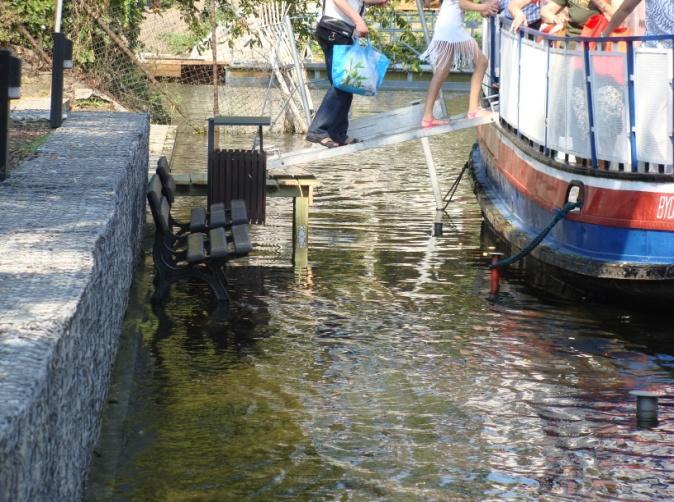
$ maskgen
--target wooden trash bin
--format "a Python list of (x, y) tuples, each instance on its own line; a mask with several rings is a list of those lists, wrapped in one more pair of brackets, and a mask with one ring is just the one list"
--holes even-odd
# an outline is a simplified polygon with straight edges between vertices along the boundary
[[(270, 117), (216, 117), (209, 119), (208, 140), (208, 206), (214, 203), (222, 202), (229, 208), (232, 199), (240, 199), (245, 200), (250, 223), (263, 224), (265, 220), (266, 200), (266, 164), (267, 158), (263, 148), (262, 127), (271, 123)], [(259, 150), (219, 149), (214, 149), (215, 137), (215, 126), (258, 126), (259, 142)]]

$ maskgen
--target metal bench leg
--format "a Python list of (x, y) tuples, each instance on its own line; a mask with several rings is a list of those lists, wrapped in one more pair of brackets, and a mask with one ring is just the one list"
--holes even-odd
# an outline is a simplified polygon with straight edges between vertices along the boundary
[(155, 286), (155, 289), (153, 293), (151, 298), (152, 302), (160, 302), (164, 300), (167, 296), (170, 289), (171, 280), (163, 274), (157, 274), (158, 280)]
[(206, 273), (200, 272), (199, 275), (201, 278), (207, 282), (216, 298), (218, 303), (228, 303), (229, 299), (224, 285), (221, 280), (216, 274), (212, 273)]
[(227, 285), (227, 280), (225, 270), (226, 264), (210, 263), (209, 265), (209, 269), (214, 276), (219, 280), (225, 289)]

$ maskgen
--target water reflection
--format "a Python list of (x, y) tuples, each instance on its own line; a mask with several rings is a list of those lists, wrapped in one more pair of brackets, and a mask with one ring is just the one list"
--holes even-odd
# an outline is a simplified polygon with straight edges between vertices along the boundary
[[(626, 312), (549, 299), (528, 290), (515, 274), (502, 284), (502, 294), (491, 300), (480, 235), (481, 216), (468, 184), (463, 182), (450, 209), (451, 223), (440, 240), (430, 236), (434, 206), (419, 145), (410, 143), (339, 163), (311, 166), (321, 182), (311, 214), (309, 269), (296, 272), (290, 266), (291, 205), (283, 199), (271, 199), (267, 226), (253, 228), (254, 255), (230, 271), (231, 308), (224, 320), (213, 319), (206, 286), (178, 283), (164, 312), (156, 315), (147, 303), (152, 276), (148, 265), (135, 278), (141, 293), (130, 313), (143, 336), (130, 390), (128, 414), (119, 440), (121, 455), (93, 476), (104, 481), (90, 489), (89, 499), (149, 500), (319, 499), (450, 500), (512, 498), (523, 499), (674, 499), (673, 400), (662, 399), (659, 426), (652, 430), (636, 430), (631, 388), (673, 388), (674, 354), (668, 323)], [(468, 132), (431, 141), (446, 186), (461, 169), (473, 140)], [(387, 93), (376, 106), (404, 103), (416, 95)], [(198, 201), (181, 199), (178, 212)], [(111, 454), (102, 448), (101, 459)]]

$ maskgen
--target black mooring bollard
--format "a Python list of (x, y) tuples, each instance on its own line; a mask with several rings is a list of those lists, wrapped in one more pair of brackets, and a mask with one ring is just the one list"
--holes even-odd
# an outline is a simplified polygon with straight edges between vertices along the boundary
[(648, 428), (658, 426), (658, 397), (662, 394), (658, 392), (638, 390), (634, 390), (629, 393), (637, 397), (636, 413), (637, 417), (637, 426), (639, 427)]
[(8, 144), (9, 136), (9, 117), (10, 111), (9, 100), (20, 98), (21, 73), (21, 62), (17, 57), (13, 56), (11, 51), (7, 49), (0, 49), (0, 182), (6, 178), (9, 159), (9, 148)]
[(64, 69), (69, 69), (73, 67), (72, 54), (72, 43), (63, 33), (55, 32), (53, 36), (52, 80), (51, 95), (50, 124), (51, 128), (57, 128), (61, 126), (63, 121), (63, 112), (62, 108), (64, 77)]

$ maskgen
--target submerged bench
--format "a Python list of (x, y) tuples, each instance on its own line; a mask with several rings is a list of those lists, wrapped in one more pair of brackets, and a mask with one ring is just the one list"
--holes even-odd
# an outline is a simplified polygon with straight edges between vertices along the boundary
[(176, 225), (170, 213), (171, 205), (168, 198), (164, 193), (162, 184), (158, 175), (153, 175), (148, 185), (147, 196), (156, 229), (153, 247), (153, 255), (156, 273), (155, 290), (152, 296), (152, 301), (161, 301), (166, 297), (172, 283), (185, 279), (196, 278), (204, 281), (209, 285), (218, 302), (227, 302), (225, 267), (229, 260), (245, 256), (252, 250), (249, 235), (246, 215), (241, 213), (242, 208), (245, 214), (245, 206), (238, 202), (234, 205), (236, 209), (224, 208), (220, 214), (219, 208), (211, 208), (210, 214), (211, 218), (200, 231), (193, 231), (188, 227)]
[[(217, 203), (211, 204), (208, 208), (198, 207), (191, 209), (191, 216), (189, 222), (181, 222), (169, 215), (171, 225), (178, 228), (180, 233), (187, 231), (193, 232), (206, 230), (213, 227), (225, 226), (227, 222), (227, 212), (231, 213), (229, 217), (233, 224), (240, 224), (247, 223), (248, 219), (246, 205), (244, 201), (237, 199), (231, 201), (229, 211), (226, 210), (224, 203)], [(169, 171), (168, 163), (165, 157), (161, 157), (157, 164), (156, 173), (161, 184), (161, 193), (166, 196), (170, 205), (175, 202), (176, 192), (176, 183), (174, 178)]]

